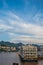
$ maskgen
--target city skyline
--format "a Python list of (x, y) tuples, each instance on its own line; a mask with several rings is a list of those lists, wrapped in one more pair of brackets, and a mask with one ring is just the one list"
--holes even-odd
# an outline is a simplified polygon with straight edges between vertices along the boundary
[(13, 42), (21, 42), (26, 43), (30, 42), (43, 43), (43, 0), (0, 0), (0, 40), (8, 41)]

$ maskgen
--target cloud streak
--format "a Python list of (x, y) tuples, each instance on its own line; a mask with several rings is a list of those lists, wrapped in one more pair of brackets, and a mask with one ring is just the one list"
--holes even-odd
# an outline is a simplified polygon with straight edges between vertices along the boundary
[[(4, 20), (3, 19), (1, 20), (0, 18), (0, 21), (4, 22), (7, 22), (3, 24), (4, 23), (0, 23), (0, 32), (2, 29), (7, 31), (8, 35), (9, 39), (10, 37), (9, 41), (17, 42), (21, 42), (25, 43), (31, 41), (31, 42), (35, 42), (40, 43), (38, 42), (42, 43), (43, 41), (43, 26), (38, 25), (27, 22), (23, 21), (25, 20), (21, 18), (15, 14), (10, 11), (4, 13), (5, 15)], [(39, 14), (33, 17), (33, 18), (35, 21), (39, 21), (40, 18), (37, 20), (37, 17), (39, 17)], [(8, 21), (8, 24), (5, 24), (7, 23)], [(41, 16), (41, 15), (40, 14), (40, 16)], [(2, 20), (3, 20), (3, 21), (2, 21)]]

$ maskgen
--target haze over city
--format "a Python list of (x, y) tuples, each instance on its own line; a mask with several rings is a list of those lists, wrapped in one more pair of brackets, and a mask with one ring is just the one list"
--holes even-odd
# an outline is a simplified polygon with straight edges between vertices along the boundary
[(33, 42), (37, 43), (35, 42), (39, 43), (43, 43), (43, 0), (0, 0), (0, 42), (2, 40), (6, 41), (15, 42), (21, 42), (24, 43)]

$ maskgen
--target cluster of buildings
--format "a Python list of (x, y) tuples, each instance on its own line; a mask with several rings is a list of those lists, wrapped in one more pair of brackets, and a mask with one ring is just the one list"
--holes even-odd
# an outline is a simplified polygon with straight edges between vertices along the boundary
[[(21, 56), (25, 58), (23, 59), (30, 59), (28, 58), (32, 59), (31, 58), (37, 59), (35, 58), (42, 57), (43, 59), (43, 45), (34, 45), (30, 44), (32, 45), (28, 44), (30, 45), (24, 45), (23, 47), (23, 45), (19, 47), (20, 50), (19, 51)], [(17, 51), (17, 48), (14, 46), (12, 46), (0, 45), (0, 51)]]
[(1, 46), (0, 44), (0, 51), (16, 51), (16, 47), (11, 47), (13, 46), (9, 47), (11, 46)]

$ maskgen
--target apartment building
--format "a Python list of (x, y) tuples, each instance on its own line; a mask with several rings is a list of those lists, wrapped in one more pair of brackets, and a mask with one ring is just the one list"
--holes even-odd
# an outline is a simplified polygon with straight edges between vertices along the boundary
[(37, 47), (32, 45), (25, 45), (27, 46), (22, 46), (20, 49), (20, 57), (24, 60), (34, 60), (35, 61), (36, 60), (37, 62), (38, 55), (37, 51)]

